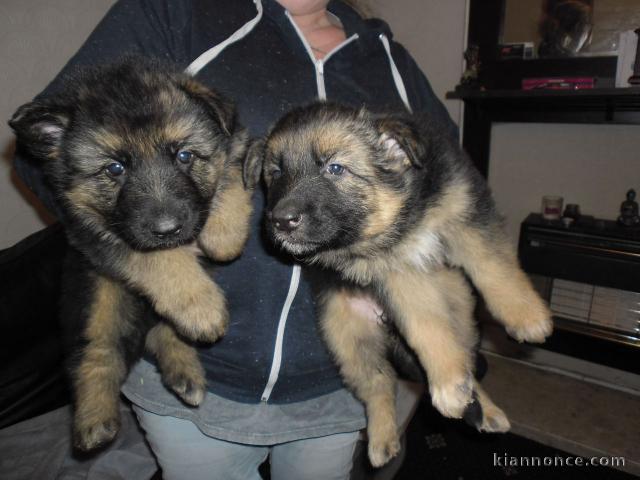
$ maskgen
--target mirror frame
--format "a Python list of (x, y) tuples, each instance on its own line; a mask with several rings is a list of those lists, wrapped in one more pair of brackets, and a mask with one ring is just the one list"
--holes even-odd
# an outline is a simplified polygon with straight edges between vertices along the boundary
[(497, 58), (498, 47), (502, 33), (503, 20), (506, 6), (505, 0), (470, 0), (470, 9), (468, 31), (468, 45), (474, 44), (479, 46), (479, 57), (481, 65), (479, 75), (480, 85), (489, 90), (512, 89), (520, 90), (522, 79), (527, 78), (554, 77), (596, 77), (596, 88), (615, 87), (617, 56), (607, 56), (530, 59), (526, 60), (514, 59), (503, 60)]

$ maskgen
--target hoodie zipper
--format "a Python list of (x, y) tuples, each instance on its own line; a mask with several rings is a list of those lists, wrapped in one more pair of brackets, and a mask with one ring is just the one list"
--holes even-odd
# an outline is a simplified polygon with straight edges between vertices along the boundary
[(285, 11), (285, 14), (291, 23), (298, 35), (315, 67), (316, 78), (318, 94), (318, 99), (323, 100), (327, 99), (324, 77), (324, 64), (337, 52), (358, 38), (358, 34), (354, 34), (332, 50), (322, 59), (316, 59), (314, 55), (311, 47), (297, 25), (291, 17), (288, 11)]
[[(284, 334), (287, 318), (299, 286), (301, 269), (300, 265), (293, 265), (292, 272), (288, 293), (283, 306), (278, 324), (275, 347), (269, 377), (260, 399), (264, 402), (268, 402), (272, 391), (277, 381), (281, 365)], [(206, 65), (218, 56), (227, 46), (240, 40), (249, 34), (262, 19), (263, 11), (261, 0), (252, 0), (256, 6), (256, 16), (231, 35), (228, 39), (206, 51), (193, 61), (184, 72), (194, 76)], [(354, 34), (331, 51), (322, 59), (316, 59), (310, 46), (304, 36), (287, 11), (285, 13), (302, 42), (314, 66), (319, 100), (326, 100), (327, 98), (324, 76), (324, 65), (331, 56), (350, 43), (358, 38), (358, 34)], [(388, 55), (397, 88), (405, 103), (410, 111), (406, 92), (403, 96), (404, 85), (391, 55), (388, 39), (382, 33), (380, 38)]]
[[(289, 290), (281, 314), (278, 325), (275, 348), (268, 381), (261, 396), (261, 401), (265, 403), (269, 401), (272, 392), (278, 378), (281, 366), (282, 358), (284, 334), (289, 311), (295, 297), (299, 284), (301, 269), (300, 265), (293, 265)], [(332, 55), (350, 43), (358, 38), (357, 33), (351, 36), (331, 51), (322, 59), (316, 59), (309, 44), (300, 30), (291, 17), (288, 11), (284, 11), (287, 17), (293, 26), (304, 46), (315, 68), (318, 97), (321, 101), (327, 99), (324, 77), (324, 65)]]

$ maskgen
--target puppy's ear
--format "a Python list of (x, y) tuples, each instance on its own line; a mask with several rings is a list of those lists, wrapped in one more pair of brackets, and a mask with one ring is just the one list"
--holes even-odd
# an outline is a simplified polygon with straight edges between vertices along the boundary
[(37, 159), (43, 160), (57, 157), (61, 142), (70, 120), (70, 114), (64, 107), (45, 101), (33, 101), (18, 108), (8, 123), (15, 133), (17, 137), (19, 147), (24, 149), (32, 156)]
[(178, 83), (178, 87), (190, 97), (204, 107), (207, 112), (218, 124), (224, 133), (229, 137), (234, 132), (235, 126), (235, 109), (233, 104), (221, 95), (214, 91), (209, 89), (197, 81), (190, 78), (181, 78)]
[(248, 149), (243, 166), (243, 179), (245, 188), (254, 188), (259, 182), (261, 177), (262, 171), (265, 143), (263, 139), (259, 139), (252, 142)]
[(417, 168), (423, 168), (424, 164), (424, 157), (427, 153), (427, 149), (416, 127), (408, 121), (400, 118), (382, 118), (374, 121), (378, 132), (378, 146), (382, 152), (381, 167), (384, 169), (392, 172), (403, 173), (412, 167)]

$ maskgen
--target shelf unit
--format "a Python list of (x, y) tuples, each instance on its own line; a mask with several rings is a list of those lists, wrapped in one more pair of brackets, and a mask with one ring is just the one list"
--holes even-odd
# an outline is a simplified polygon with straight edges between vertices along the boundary
[[(468, 44), (479, 46), (479, 83), (483, 87), (475, 89), (458, 87), (447, 93), (446, 98), (462, 100), (465, 105), (463, 124), (463, 146), (483, 175), (488, 176), (492, 125), (498, 122), (577, 124), (615, 124), (640, 125), (640, 87), (613, 88), (617, 61), (616, 57), (585, 57), (554, 59), (502, 60), (497, 57), (506, 0), (470, 0), (470, 10)], [(640, 343), (638, 335), (613, 328), (591, 325), (558, 316), (554, 333), (541, 347), (640, 374), (638, 358)], [(628, 258), (626, 284), (606, 285), (619, 279), (611, 271), (603, 273), (596, 270), (606, 263), (583, 250), (582, 255), (572, 254), (568, 247), (563, 254), (538, 251), (538, 258), (531, 257), (522, 264), (527, 273), (597, 285), (601, 283), (612, 288), (633, 291), (640, 291), (640, 255)], [(538, 77), (594, 77), (597, 88), (578, 90), (520, 90), (522, 79)], [(561, 270), (570, 262), (571, 272)]]
[(611, 124), (625, 124), (640, 125), (640, 87), (633, 88), (602, 88), (579, 90), (455, 90), (447, 93), (446, 98), (463, 100), (465, 104), (463, 145), (482, 173), (486, 176), (488, 172), (490, 148), (491, 129), (494, 122), (537, 123)]

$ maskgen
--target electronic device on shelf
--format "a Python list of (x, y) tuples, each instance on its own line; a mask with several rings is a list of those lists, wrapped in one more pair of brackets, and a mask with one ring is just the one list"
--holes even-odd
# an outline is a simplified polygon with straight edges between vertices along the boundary
[(568, 227), (559, 220), (544, 220), (540, 214), (530, 214), (521, 226), (519, 252), (521, 264), (540, 292), (549, 302), (558, 329), (611, 341), (631, 347), (640, 347), (640, 228), (624, 227), (613, 221), (597, 219), (589, 216), (581, 216)]

